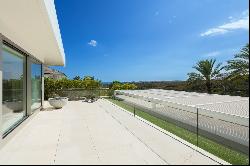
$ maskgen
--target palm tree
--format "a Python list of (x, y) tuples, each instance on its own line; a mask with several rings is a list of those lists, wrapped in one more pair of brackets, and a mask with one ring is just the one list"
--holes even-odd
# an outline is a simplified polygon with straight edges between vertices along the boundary
[(214, 59), (208, 59), (206, 60), (202, 60), (198, 62), (197, 63), (193, 68), (197, 70), (199, 72), (195, 72), (189, 73), (188, 72), (189, 80), (198, 80), (205, 81), (205, 83), (207, 90), (208, 93), (212, 93), (212, 81), (213, 79), (217, 79), (221, 76), (221, 72), (224, 68), (223, 66), (222, 68), (222, 63), (220, 63), (216, 65), (216, 60)]
[(224, 68), (228, 71), (229, 71), (229, 78), (234, 78), (242, 76), (243, 78), (245, 77), (249, 77), (249, 42), (246, 46), (241, 49), (240, 53), (235, 55), (233, 60), (229, 60), (227, 63), (229, 64)]

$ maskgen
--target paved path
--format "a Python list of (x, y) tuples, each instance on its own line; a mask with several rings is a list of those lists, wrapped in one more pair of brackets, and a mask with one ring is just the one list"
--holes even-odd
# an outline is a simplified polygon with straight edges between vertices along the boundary
[(0, 151), (0, 164), (219, 164), (204, 156), (143, 122), (135, 118), (104, 100), (100, 100), (94, 103), (72, 102), (62, 109), (42, 111), (33, 117), (25, 124), (23, 124), (17, 133)]

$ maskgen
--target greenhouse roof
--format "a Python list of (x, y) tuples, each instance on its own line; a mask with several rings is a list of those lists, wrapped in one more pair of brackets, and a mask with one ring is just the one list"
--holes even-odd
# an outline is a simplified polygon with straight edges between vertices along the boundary
[(232, 96), (226, 95), (222, 95), (202, 93), (191, 92), (179, 91), (169, 90), (155, 89), (151, 89), (149, 90), (122, 90), (116, 91), (116, 93), (121, 94), (132, 96), (138, 98), (139, 98), (150, 101), (158, 101), (164, 103), (164, 102), (173, 104), (178, 105), (199, 108), (201, 108), (205, 110), (208, 110), (236, 116), (247, 118), (249, 118), (249, 98), (247, 97)]

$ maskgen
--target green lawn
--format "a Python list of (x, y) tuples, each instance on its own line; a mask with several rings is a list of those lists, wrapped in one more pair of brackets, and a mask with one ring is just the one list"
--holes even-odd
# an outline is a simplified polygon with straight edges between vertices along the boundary
[[(243, 154), (234, 150), (228, 148), (224, 146), (206, 138), (201, 136), (200, 135), (198, 139), (199, 145), (199, 147), (211, 153), (228, 162), (235, 165), (249, 165), (249, 159), (248, 155)], [(197, 141), (197, 136), (196, 134), (185, 129), (177, 126), (175, 124), (162, 120), (151, 115), (138, 109), (136, 109), (136, 115), (144, 119), (145, 119), (167, 131), (168, 131), (185, 140), (195, 145), (196, 145)], [(108, 99), (108, 100), (132, 113), (134, 112), (134, 108), (131, 106), (121, 101), (110, 99)]]

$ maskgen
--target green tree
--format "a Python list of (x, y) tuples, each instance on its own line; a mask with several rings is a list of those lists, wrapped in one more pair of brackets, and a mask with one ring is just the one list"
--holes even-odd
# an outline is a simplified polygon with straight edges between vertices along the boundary
[(81, 79), (80, 76), (76, 76), (72, 79), (75, 80), (80, 80)]
[(47, 99), (50, 97), (60, 96), (63, 95), (59, 92), (61, 92), (64, 90), (72, 89), (70, 90), (81, 88), (81, 89), (90, 90), (90, 92), (93, 92), (93, 90), (97, 90), (100, 89), (101, 83), (101, 82), (102, 81), (93, 79), (95, 77), (89, 77), (82, 80), (70, 80), (66, 78), (60, 79), (61, 80), (56, 80), (48, 78), (45, 78), (44, 84), (45, 90), (45, 99)]
[(235, 55), (233, 60), (229, 60), (227, 66), (224, 68), (229, 72), (229, 76), (230, 78), (235, 77), (240, 77), (238, 76), (245, 77), (249, 77), (249, 42), (246, 46), (241, 49), (240, 53), (239, 53)]
[(247, 45), (241, 49), (240, 53), (236, 54), (234, 57), (234, 59), (228, 61), (226, 67), (224, 68), (228, 71), (228, 75), (226, 79), (226, 80), (228, 84), (228, 88), (227, 88), (230, 93), (230, 94), (234, 95), (249, 96), (249, 44), (245, 44)]
[(188, 80), (186, 82), (186, 86), (187, 90), (192, 91), (202, 92), (206, 91), (205, 81), (204, 80), (202, 76), (201, 75), (194, 72), (190, 73), (188, 73)]
[(118, 81), (113, 81), (111, 85), (110, 89), (115, 90), (121, 90), (122, 88), (122, 83)]
[(128, 90), (133, 90), (137, 88), (138, 87), (134, 84), (128, 83), (126, 83), (122, 85), (121, 89)]
[(45, 78), (44, 81), (44, 95), (45, 99), (47, 99), (51, 97), (55, 97), (53, 96), (57, 89), (56, 87), (55, 80), (54, 80), (50, 78)]
[(100, 88), (101, 84), (101, 81), (99, 80), (94, 80), (96, 79), (92, 76), (84, 76), (83, 80), (81, 81), (83, 81), (83, 85), (85, 89), (90, 90), (96, 89)]
[(121, 82), (116, 80), (111, 83), (113, 84), (121, 84)]
[(137, 86), (135, 84), (131, 83), (122, 83), (119, 81), (113, 81), (110, 86), (110, 89), (115, 90), (132, 90), (137, 89)]
[(96, 79), (92, 76), (84, 76), (83, 80), (94, 80)]
[(208, 93), (212, 93), (212, 80), (217, 79), (221, 76), (221, 72), (224, 68), (221, 63), (220, 63), (216, 65), (216, 60), (214, 59), (208, 59), (206, 60), (202, 60), (197, 62), (197, 64), (192, 68), (196, 69), (197, 72), (188, 73), (189, 79), (187, 80), (198, 81), (196, 80), (204, 81), (205, 83), (206, 88)]

